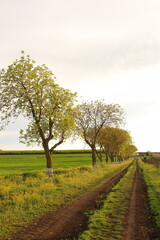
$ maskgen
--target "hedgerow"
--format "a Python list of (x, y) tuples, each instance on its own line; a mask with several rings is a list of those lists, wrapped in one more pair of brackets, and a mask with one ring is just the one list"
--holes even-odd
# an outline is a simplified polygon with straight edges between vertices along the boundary
[[(34, 154), (44, 154), (44, 151), (42, 150), (22, 150), (10, 151), (6, 151), (0, 150), (0, 155), (19, 155)], [(52, 154), (76, 154), (87, 153), (91, 154), (91, 150), (57, 150), (52, 152), (54, 153)]]

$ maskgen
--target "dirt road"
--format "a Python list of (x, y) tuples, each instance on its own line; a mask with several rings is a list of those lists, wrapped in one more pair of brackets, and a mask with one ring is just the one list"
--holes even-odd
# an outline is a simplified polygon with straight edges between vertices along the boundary
[(61, 239), (59, 240), (66, 239), (72, 239), (77, 236), (87, 228), (87, 217), (84, 213), (88, 211), (94, 210), (100, 207), (97, 203), (97, 200), (101, 200), (106, 197), (106, 195), (110, 192), (112, 187), (117, 183), (127, 170), (127, 168), (115, 176), (110, 179), (107, 183), (103, 185), (99, 188), (91, 192), (87, 193), (72, 205), (66, 208), (57, 210), (57, 212), (52, 212), (52, 211), (44, 213), (43, 216), (37, 219), (30, 225), (16, 233), (11, 235), (10, 238), (12, 240), (48, 240)]
[[(18, 232), (10, 236), (10, 240), (64, 240), (76, 239), (80, 233), (87, 229), (87, 217), (84, 213), (88, 211), (94, 210), (101, 207), (97, 204), (97, 200), (101, 200), (105, 198), (112, 188), (117, 183), (127, 170), (127, 168), (118, 174), (105, 184), (99, 188), (91, 192), (87, 193), (72, 205), (66, 208), (59, 209), (55, 212), (50, 211), (43, 214), (43, 216), (36, 220), (30, 225), (22, 229)], [(137, 165), (137, 169), (135, 174), (133, 186), (130, 195), (127, 214), (124, 221), (122, 237), (123, 240), (160, 240), (160, 231), (156, 228), (148, 207), (147, 193), (145, 184), (142, 175), (141, 171)]]
[(127, 215), (125, 219), (124, 228), (124, 240), (156, 240), (160, 239), (160, 232), (156, 227), (151, 214), (149, 210), (149, 207), (147, 197), (147, 191), (145, 183), (143, 179), (143, 176), (141, 171), (139, 167), (137, 165), (137, 168), (134, 179), (132, 190), (130, 197), (130, 200), (128, 208)]

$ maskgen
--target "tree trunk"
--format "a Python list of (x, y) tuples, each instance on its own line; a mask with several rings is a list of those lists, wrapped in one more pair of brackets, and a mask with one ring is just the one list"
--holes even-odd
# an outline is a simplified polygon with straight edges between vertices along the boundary
[(102, 163), (102, 159), (103, 161), (102, 156), (102, 149), (100, 146), (99, 154), (97, 150), (96, 149), (96, 154), (101, 163)]
[(106, 163), (109, 163), (109, 157), (107, 153), (105, 152), (104, 151), (106, 158)]
[(48, 177), (53, 178), (54, 177), (53, 173), (52, 162), (52, 152), (50, 152), (48, 145), (48, 143), (46, 143), (43, 145), (44, 147), (46, 159), (46, 173)]
[(110, 154), (110, 158), (112, 163), (114, 163), (114, 155), (112, 154)]
[(48, 177), (53, 178), (54, 176), (53, 175), (52, 160), (52, 153), (48, 152), (46, 154), (46, 161), (47, 159), (46, 168), (46, 173)]
[(93, 167), (96, 167), (97, 164), (96, 159), (96, 151), (95, 147), (92, 147), (92, 163)]

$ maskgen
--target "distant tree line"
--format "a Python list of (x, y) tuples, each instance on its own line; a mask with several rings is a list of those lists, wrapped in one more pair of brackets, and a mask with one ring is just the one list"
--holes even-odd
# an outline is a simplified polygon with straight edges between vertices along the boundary
[(40, 66), (36, 65), (35, 61), (31, 59), (29, 55), (26, 56), (22, 50), (22, 55), (19, 60), (15, 60), (7, 69), (2, 69), (0, 72), (0, 110), (1, 130), (10, 122), (11, 118), (18, 117), (21, 113), (28, 121), (28, 126), (26, 130), (20, 130), (20, 141), (28, 145), (35, 143), (38, 145), (42, 145), (45, 153), (46, 159), (47, 174), (49, 177), (53, 177), (52, 154), (58, 146), (64, 142), (69, 138), (73, 136), (80, 136), (91, 149), (92, 155), (92, 163), (95, 167), (97, 163), (97, 157), (102, 162), (102, 152), (106, 157), (106, 161), (111, 158), (111, 161), (122, 161), (131, 155), (137, 149), (132, 143), (130, 134), (127, 131), (117, 128), (124, 123), (124, 110), (117, 104), (107, 104), (102, 101), (84, 102), (82, 104), (76, 105), (77, 93), (71, 93), (71, 91), (61, 87), (55, 82), (56, 78), (52, 72), (44, 65)]

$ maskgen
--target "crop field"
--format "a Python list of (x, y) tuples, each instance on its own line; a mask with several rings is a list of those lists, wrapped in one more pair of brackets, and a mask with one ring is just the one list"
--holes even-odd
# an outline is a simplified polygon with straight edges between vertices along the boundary
[(0, 177), (0, 240), (47, 240), (51, 239), (98, 240), (100, 239), (105, 240), (141, 240), (160, 239), (160, 186), (160, 170), (151, 165), (143, 162), (139, 158), (129, 160), (116, 164), (105, 164), (96, 168), (91, 167), (91, 154), (86, 153), (80, 154), (61, 154), (54, 155), (54, 162), (55, 176), (52, 180), (45, 175), (45, 158), (43, 154), (39, 155), (0, 155), (0, 167), (3, 166), (1, 170)]
[[(26, 173), (35, 173), (45, 171), (46, 164), (46, 160), (44, 155), (42, 154), (27, 154), (22, 155), (18, 154), (16, 155), (0, 155), (0, 176), (11, 175), (18, 175)], [(53, 157), (53, 169), (62, 168), (66, 169), (66, 168), (82, 166), (91, 165), (91, 154), (87, 153), (79, 154), (71, 154), (67, 153), (69, 154), (54, 154)]]

